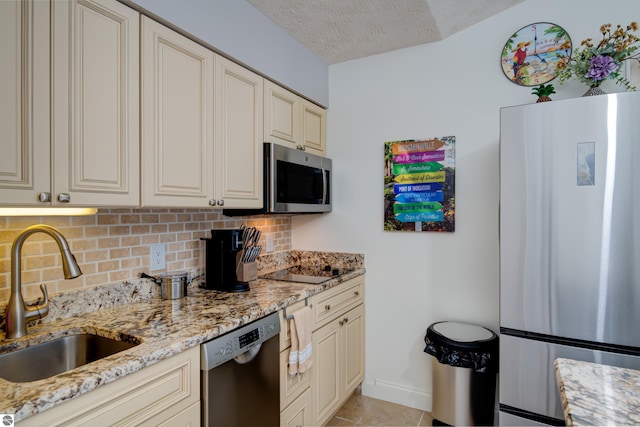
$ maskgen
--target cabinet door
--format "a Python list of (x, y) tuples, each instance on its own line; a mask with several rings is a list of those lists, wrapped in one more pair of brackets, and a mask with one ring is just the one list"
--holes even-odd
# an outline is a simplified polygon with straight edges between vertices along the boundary
[(154, 420), (148, 423), (149, 427), (201, 427), (201, 407), (200, 400), (174, 416), (159, 424)]
[(288, 372), (288, 363), (290, 351), (290, 347), (280, 353), (279, 367), (280, 371), (280, 409), (283, 410), (301, 394), (304, 390), (308, 389), (311, 382), (310, 379), (312, 374), (313, 366), (309, 370), (302, 374), (294, 376), (290, 376)]
[(0, 205), (49, 205), (48, 201), (42, 203), (38, 197), (40, 193), (48, 194), (50, 190), (49, 87), (49, 2), (25, 0), (0, 1), (0, 49), (3, 59), (0, 63), (0, 127), (2, 131), (0, 145)]
[(301, 112), (302, 110), (300, 97), (265, 79), (265, 85), (264, 138), (265, 142), (270, 142), (294, 148), (301, 143)]
[(139, 14), (116, 0), (55, 0), (51, 2), (52, 12), (51, 46), (52, 74), (52, 91), (53, 203), (98, 206), (138, 206), (139, 199)]
[(302, 115), (303, 122), (302, 127), (302, 142), (306, 150), (319, 155), (324, 155), (326, 150), (325, 146), (326, 136), (326, 113), (324, 109), (304, 99), (302, 101), (303, 108)]
[[(90, 426), (94, 427), (121, 426), (196, 426), (200, 425), (200, 349), (195, 347), (121, 378), (35, 415), (27, 417), (18, 424), (22, 427), (48, 426)], [(180, 422), (170, 422), (176, 419)]]
[(312, 424), (311, 409), (311, 395), (310, 390), (307, 390), (301, 395), (284, 410), (281, 412), (280, 421), (280, 427), (301, 427), (314, 425), (316, 424)]
[(342, 358), (343, 374), (341, 375), (343, 396), (349, 395), (364, 379), (364, 327), (365, 323), (364, 310), (364, 305), (359, 305), (342, 317)]
[(342, 381), (340, 377), (341, 351), (341, 320), (337, 319), (314, 332), (312, 338), (314, 357), (312, 372), (312, 377), (313, 425), (323, 425), (333, 414), (340, 402), (341, 398)]
[(215, 173), (214, 180), (218, 205), (230, 208), (259, 208), (263, 206), (263, 140), (263, 79), (256, 74), (220, 56), (216, 56), (215, 89), (215, 118), (216, 134)]
[(213, 52), (149, 18), (142, 17), (142, 73), (142, 206), (164, 206), (207, 207), (213, 197), (213, 72), (214, 56)]

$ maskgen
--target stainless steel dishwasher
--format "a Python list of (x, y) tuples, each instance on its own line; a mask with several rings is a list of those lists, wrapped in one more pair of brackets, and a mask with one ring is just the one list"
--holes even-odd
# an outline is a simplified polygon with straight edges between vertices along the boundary
[(201, 386), (202, 426), (276, 426), (280, 424), (279, 383), (279, 340), (280, 324), (278, 314), (274, 313), (201, 345)]

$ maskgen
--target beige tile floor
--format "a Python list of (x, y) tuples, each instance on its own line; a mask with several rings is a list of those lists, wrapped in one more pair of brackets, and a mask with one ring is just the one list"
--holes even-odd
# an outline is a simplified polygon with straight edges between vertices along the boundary
[(327, 426), (407, 426), (432, 426), (432, 418), (430, 413), (420, 410), (372, 398), (368, 397), (362, 395), (359, 387), (347, 402), (340, 408), (336, 414), (327, 424)]

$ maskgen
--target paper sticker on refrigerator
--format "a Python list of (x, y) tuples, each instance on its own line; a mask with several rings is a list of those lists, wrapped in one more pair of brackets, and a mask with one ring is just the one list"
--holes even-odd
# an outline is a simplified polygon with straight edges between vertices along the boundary
[(583, 142), (577, 144), (577, 186), (591, 186), (595, 185), (595, 142)]

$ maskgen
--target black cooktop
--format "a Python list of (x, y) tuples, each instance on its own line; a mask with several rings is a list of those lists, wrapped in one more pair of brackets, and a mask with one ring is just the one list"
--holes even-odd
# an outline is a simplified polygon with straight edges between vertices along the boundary
[(297, 265), (278, 270), (258, 277), (262, 279), (266, 279), (304, 283), (313, 284), (319, 284), (342, 275), (353, 271), (353, 269), (347, 268), (334, 268), (328, 265), (320, 267), (316, 266), (307, 266)]

